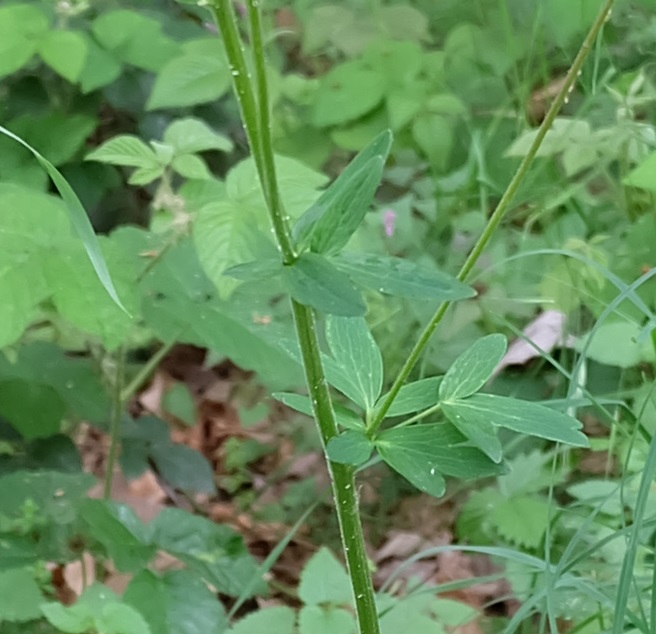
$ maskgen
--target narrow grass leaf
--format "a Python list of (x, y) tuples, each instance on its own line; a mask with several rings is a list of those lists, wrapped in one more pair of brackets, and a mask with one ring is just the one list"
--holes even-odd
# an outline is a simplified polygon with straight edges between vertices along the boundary
[(327, 319), (326, 328), (326, 337), (333, 359), (353, 385), (360, 396), (359, 402), (364, 403), (366, 409), (372, 409), (381, 392), (383, 380), (383, 363), (381, 353), (371, 334), (364, 318), (348, 318), (331, 316)]
[(347, 276), (336, 269), (327, 259), (313, 253), (305, 253), (298, 258), (294, 264), (286, 267), (283, 272), (283, 280), (288, 291), (293, 298), (300, 303), (324, 313), (345, 316), (360, 316), (365, 314), (366, 307), (360, 293), (356, 290)]
[(52, 180), (57, 190), (66, 204), (69, 214), (69, 218), (73, 227), (82, 241), (87, 254), (103, 286), (114, 302), (123, 310), (127, 312), (118, 296), (99, 246), (97, 238), (87, 215), (79, 199), (72, 188), (60, 172), (44, 157), (22, 139), (5, 128), (0, 126), (1, 133), (16, 141), (30, 151), (37, 159)]
[(507, 347), (507, 341), (504, 335), (493, 334), (480, 339), (458, 357), (447, 372), (440, 386), (440, 397), (442, 401), (450, 401), (470, 396), (482, 388), (492, 375), (495, 369), (505, 354)]
[(454, 277), (440, 271), (423, 268), (408, 260), (372, 254), (350, 252), (338, 255), (331, 260), (336, 267), (348, 275), (357, 284), (384, 294), (412, 299), (431, 299), (437, 301), (454, 301), (473, 297), (476, 293), (474, 289), (459, 281)]

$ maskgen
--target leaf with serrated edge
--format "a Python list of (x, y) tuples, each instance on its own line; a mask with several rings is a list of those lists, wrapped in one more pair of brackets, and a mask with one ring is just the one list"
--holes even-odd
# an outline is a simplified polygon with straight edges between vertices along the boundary
[(579, 421), (563, 413), (537, 403), (488, 394), (477, 394), (468, 398), (450, 402), (450, 414), (459, 416), (473, 425), (488, 424), (509, 429), (516, 432), (534, 436), (574, 446), (583, 447), (589, 446), (588, 438), (580, 431), (582, 426)]
[(302, 571), (298, 589), (299, 598), (307, 605), (314, 605), (328, 603), (334, 605), (353, 604), (353, 597), (350, 580), (344, 567), (326, 547), (322, 547), (307, 563)]
[(504, 472), (505, 468), (491, 461), (477, 449), (463, 445), (468, 440), (450, 424), (422, 424), (404, 427), (398, 427), (383, 431), (375, 440), (376, 447), (385, 462), (422, 491), (438, 497), (445, 492), (445, 483), (442, 474), (462, 479), (469, 479), (497, 475)]
[(349, 252), (335, 256), (331, 260), (336, 267), (348, 275), (357, 284), (384, 294), (413, 299), (430, 299), (438, 301), (467, 299), (476, 295), (475, 290), (459, 281), (454, 277), (440, 271), (423, 268), (408, 260), (371, 254)]
[(446, 373), (440, 387), (439, 393), (441, 401), (451, 401), (472, 395), (482, 388), (492, 375), (498, 364), (505, 354), (507, 347), (507, 339), (501, 334), (492, 334), (480, 339), (458, 357)]
[(362, 318), (348, 318), (329, 316), (326, 323), (326, 338), (335, 363), (339, 366), (358, 392), (361, 398), (359, 402), (364, 403), (367, 410), (372, 408), (381, 392), (383, 380), (383, 363), (381, 353), (367, 326), (366, 321)]
[(154, 152), (149, 146), (136, 136), (130, 135), (120, 135), (110, 139), (86, 155), (85, 160), (94, 161), (122, 166), (146, 168), (153, 169), (161, 166)]

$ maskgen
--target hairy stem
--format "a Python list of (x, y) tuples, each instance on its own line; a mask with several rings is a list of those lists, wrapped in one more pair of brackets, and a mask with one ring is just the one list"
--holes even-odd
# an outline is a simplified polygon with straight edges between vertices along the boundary
[[(515, 174), (508, 185), (495, 210), (490, 217), (485, 229), (470, 253), (457, 276), (460, 281), (465, 281), (475, 266), (479, 258), (506, 214), (539, 149), (547, 133), (571, 91), (579, 75), (584, 62), (610, 13), (614, 0), (606, 0), (584, 40), (559, 92), (552, 103), (527, 153), (523, 158)], [(435, 313), (421, 334), (396, 378), (385, 400), (377, 412), (367, 432), (372, 436), (376, 433), (401, 388), (405, 383), (428, 343), (437, 326), (442, 320), (452, 302), (447, 300), (439, 305)]]
[[(212, 7), (219, 29), (223, 37), (243, 121), (266, 201), (271, 221), (284, 265), (293, 264), (296, 256), (286, 217), (281, 200), (276, 176), (270, 122), (267, 81), (258, 0), (247, 1), (255, 80), (251, 79), (230, 0), (213, 0)], [(343, 549), (353, 589), (360, 634), (378, 634), (380, 630), (372, 581), (366, 552), (355, 483), (354, 469), (349, 466), (331, 462), (326, 458), (331, 477), (333, 496), (340, 528)], [(329, 391), (322, 364), (315, 320), (311, 309), (292, 300), (292, 311), (303, 362), (306, 380), (313, 405), (314, 415), (324, 448), (338, 432)]]

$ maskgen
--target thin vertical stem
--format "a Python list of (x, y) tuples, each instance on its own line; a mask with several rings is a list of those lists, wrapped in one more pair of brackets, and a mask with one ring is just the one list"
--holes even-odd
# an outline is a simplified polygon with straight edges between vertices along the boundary
[(124, 403), (121, 397), (123, 380), (125, 354), (125, 350), (122, 346), (117, 352), (113, 376), (111, 409), (110, 426), (110, 444), (106, 464), (104, 483), (104, 499), (109, 500), (111, 496), (113, 477), (119, 450), (121, 421)]
[[(213, 0), (212, 8), (224, 42), (232, 72), (234, 84), (250, 146), (258, 171), (275, 235), (280, 248), (284, 265), (293, 264), (296, 256), (278, 188), (276, 176), (271, 131), (268, 92), (258, 0), (248, 0), (248, 14), (254, 58), (255, 88), (248, 72), (243, 48), (236, 25), (236, 19), (229, 0)], [(343, 548), (353, 590), (360, 634), (379, 634), (380, 630), (374, 592), (361, 522), (353, 467), (332, 462), (325, 458), (331, 476), (332, 488)], [(306, 381), (312, 402), (314, 415), (324, 448), (338, 432), (329, 391), (322, 363), (314, 315), (310, 308), (292, 300), (292, 311), (303, 362)]]
[[(475, 266), (479, 258), (510, 208), (511, 204), (535, 157), (548, 131), (573, 88), (585, 61), (611, 10), (614, 0), (606, 0), (584, 40), (559, 92), (552, 103), (527, 153), (523, 158), (515, 174), (508, 185), (495, 210), (490, 217), (485, 229), (470, 253), (457, 276), (460, 281), (465, 281)], [(443, 318), (452, 302), (446, 301), (441, 303), (420, 336), (395, 380), (384, 402), (378, 410), (367, 432), (373, 436), (377, 431), (395, 399), (429, 342), (434, 331)]]

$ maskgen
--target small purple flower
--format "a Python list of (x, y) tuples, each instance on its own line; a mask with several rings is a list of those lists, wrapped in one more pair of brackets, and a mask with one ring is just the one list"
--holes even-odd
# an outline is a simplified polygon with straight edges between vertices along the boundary
[(383, 222), (384, 232), (387, 237), (392, 237), (395, 231), (396, 217), (397, 215), (394, 210), (390, 209), (386, 209), (383, 214)]

